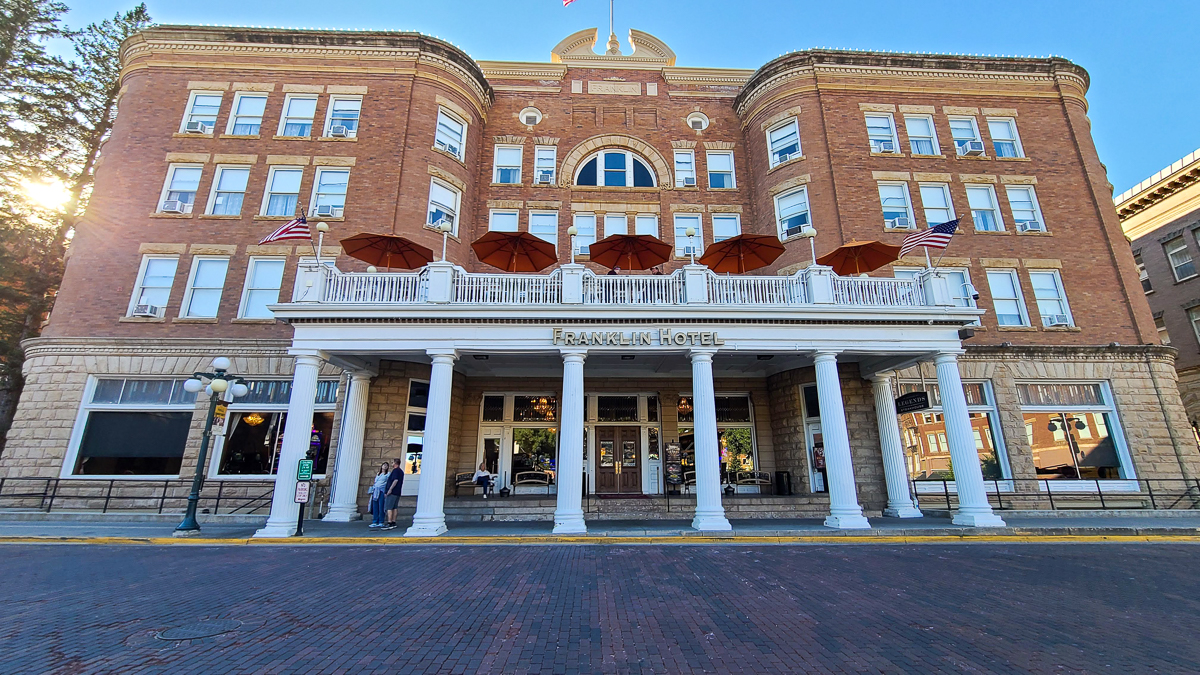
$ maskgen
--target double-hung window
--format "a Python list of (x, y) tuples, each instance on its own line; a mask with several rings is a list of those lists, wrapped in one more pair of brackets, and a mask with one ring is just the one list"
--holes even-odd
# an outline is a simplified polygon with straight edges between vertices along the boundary
[(589, 255), (590, 249), (590, 245), (596, 241), (596, 215), (592, 213), (575, 213), (573, 220), (573, 224), (576, 229), (577, 233), (574, 237), (575, 254), (584, 256)]
[(676, 180), (677, 187), (693, 187), (697, 186), (695, 169), (694, 150), (674, 150), (674, 164)]
[(990, 185), (968, 185), (966, 189), (970, 210), (976, 231), (1003, 232), (1004, 228), (997, 204), (994, 188)]
[(731, 189), (736, 187), (732, 152), (706, 152), (706, 159), (708, 170), (709, 189)]
[(529, 232), (535, 236), (556, 246), (558, 242), (558, 211), (531, 211), (529, 214)]
[[(1154, 318), (1155, 325), (1160, 341), (1164, 345), (1171, 345), (1171, 340), (1167, 328), (1164, 317), (1160, 315)], [(1194, 309), (1189, 311), (1189, 318), (1191, 318), (1194, 311)], [(1200, 331), (1197, 331), (1197, 339), (1200, 340)], [(1197, 314), (1195, 318), (1200, 319), (1200, 314)]]
[(603, 236), (606, 237), (613, 235), (628, 235), (628, 218), (626, 214), (622, 213), (607, 213), (604, 217), (604, 227)]
[(521, 184), (521, 169), (523, 150), (522, 146), (504, 145), (497, 145), (494, 149), (494, 162), (493, 183), (502, 184)]
[(518, 232), (519, 211), (515, 210), (491, 210), (489, 214), (489, 231), (510, 232)]
[(878, 183), (879, 192), (885, 227), (891, 229), (912, 229), (914, 224), (907, 183)]
[(349, 169), (319, 168), (316, 173), (311, 204), (312, 215), (330, 217), (341, 217), (344, 213), (349, 173)]
[(1057, 270), (1030, 270), (1029, 275), (1040, 315), (1044, 327), (1067, 326), (1073, 326), (1073, 321), (1060, 275)]
[(792, 118), (768, 130), (767, 137), (770, 155), (770, 166), (773, 167), (781, 163), (802, 155), (800, 138), (797, 118)]
[(217, 166), (207, 213), (214, 215), (240, 216), (244, 200), (250, 168), (246, 166)]
[(987, 277), (995, 315), (999, 326), (1028, 326), (1029, 324), (1020, 285), (1015, 270), (987, 270)]
[(954, 220), (954, 212), (948, 185), (943, 183), (929, 183), (927, 184), (920, 184), (919, 189), (925, 218), (928, 227), (932, 227)]
[(252, 257), (249, 261), (245, 283), (238, 314), (238, 318), (263, 319), (273, 318), (273, 313), (266, 307), (278, 301), (286, 262), (285, 258)]
[(303, 167), (274, 166), (270, 168), (267, 181), (266, 196), (263, 202), (262, 215), (269, 216), (292, 216), (296, 215), (300, 185), (303, 172)]
[(285, 100), (278, 135), (289, 137), (307, 137), (311, 135), (317, 102), (317, 98), (310, 96), (297, 96), (289, 94)]
[(1181, 281), (1196, 276), (1196, 268), (1191, 254), (1183, 237), (1179, 236), (1163, 244), (1169, 262), (1172, 268), (1176, 281)]
[[(703, 248), (702, 218), (699, 214), (689, 213), (676, 213), (674, 217), (675, 250), (676, 256), (686, 257), (694, 251), (695, 255), (701, 255)], [(690, 227), (694, 232), (694, 236), (689, 237), (687, 233)]]
[(260, 94), (236, 93), (226, 133), (232, 135), (253, 136), (259, 134), (265, 110), (267, 99), (266, 95)]
[(899, 153), (898, 141), (896, 136), (893, 117), (889, 114), (870, 114), (865, 116), (871, 153)]
[(195, 256), (193, 260), (193, 264), (180, 314), (180, 318), (216, 318), (227, 272), (229, 261), (228, 257)]
[(910, 144), (910, 149), (913, 155), (937, 155), (941, 153), (932, 117), (928, 116), (905, 116), (905, 125)]
[(464, 160), (464, 142), (467, 123), (444, 109), (439, 109), (435, 139), (435, 146), (460, 160)]
[(1140, 253), (1135, 253), (1134, 258), (1138, 273), (1139, 279), (1144, 293), (1148, 294), (1154, 291), (1152, 285), (1147, 269)]
[(785, 239), (799, 234), (811, 224), (808, 198), (806, 186), (801, 187), (781, 194), (775, 197), (775, 206), (780, 238)]
[(1023, 149), (1018, 136), (1015, 121), (1011, 118), (987, 118), (987, 124), (992, 140), (996, 158), (1017, 158), (1024, 157)]
[(164, 256), (148, 255), (143, 257), (127, 314), (131, 316), (137, 315), (162, 317), (173, 285), (178, 263), (178, 256)]
[(556, 146), (535, 146), (535, 168), (534, 183), (551, 185), (556, 182)]
[(457, 236), (458, 228), (457, 214), (459, 209), (461, 194), (457, 189), (436, 179), (432, 179), (431, 183), (428, 206), (427, 227), (434, 227), (443, 221), (448, 222), (452, 228), (451, 233)]
[(1024, 232), (1045, 231), (1046, 227), (1038, 203), (1035, 191), (1032, 186), (1008, 186), (1006, 190), (1009, 203), (1017, 229)]
[(740, 216), (736, 213), (717, 213), (712, 215), (713, 238), (715, 243), (737, 236), (741, 234), (740, 221)]
[(659, 235), (659, 228), (658, 217), (653, 214), (638, 214), (635, 218), (635, 234), (652, 236), (657, 238)]
[[(1193, 329), (1194, 334), (1199, 342), (1200, 340), (1200, 308), (1192, 308), (1187, 310), (1188, 319)], [(1160, 335), (1166, 331), (1164, 326), (1164, 330), (1160, 331)], [(1169, 344), (1169, 339), (1163, 343), (1165, 344)]]
[(325, 137), (356, 137), (359, 127), (362, 98), (347, 98), (331, 97), (326, 125)]
[(979, 134), (975, 117), (950, 117), (949, 124), (958, 155), (966, 155), (970, 154), (981, 155), (983, 146)]
[(166, 213), (191, 213), (202, 172), (202, 166), (196, 165), (170, 165), (167, 178), (160, 200), (159, 211)]
[(210, 92), (196, 91), (191, 93), (186, 112), (180, 128), (180, 132), (199, 132), (211, 134), (215, 128), (215, 124), (222, 100), (222, 92)]

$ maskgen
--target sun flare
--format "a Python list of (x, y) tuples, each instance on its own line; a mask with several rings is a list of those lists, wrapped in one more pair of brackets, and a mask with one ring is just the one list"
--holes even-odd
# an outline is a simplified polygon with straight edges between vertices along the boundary
[(31, 201), (42, 208), (51, 209), (56, 209), (62, 206), (70, 197), (70, 193), (63, 184), (55, 180), (48, 181), (26, 181), (24, 185), (24, 191)]

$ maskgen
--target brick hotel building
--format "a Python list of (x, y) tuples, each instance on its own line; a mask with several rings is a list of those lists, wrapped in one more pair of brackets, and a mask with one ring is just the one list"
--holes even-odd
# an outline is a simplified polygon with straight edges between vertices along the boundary
[[(642, 495), (637, 512), (660, 518), (668, 464), (680, 467), (680, 503), (699, 530), (727, 529), (729, 517), (822, 515), (830, 527), (867, 527), (864, 515), (921, 516), (922, 491), (954, 495), (956, 523), (1001, 525), (993, 506), (1008, 494), (1116, 492), (1143, 497), (1138, 479), (1191, 479), (1200, 460), (1176, 386), (1173, 349), (1160, 345), (1088, 126), (1085, 70), (1061, 58), (1004, 58), (823, 50), (794, 51), (753, 70), (682, 67), (664, 42), (638, 30), (598, 54), (595, 28), (570, 35), (541, 63), (478, 61), (449, 43), (413, 33), (159, 26), (125, 43), (119, 116), (103, 151), (91, 203), (73, 241), (60, 294), (42, 336), (26, 343), (26, 385), (0, 466), (5, 479), (49, 479), (62, 496), (99, 482), (125, 496), (144, 483), (183, 493), (196, 463), (208, 403), (182, 391), (181, 381), (222, 355), (251, 383), (209, 459), (207, 490), (248, 496), (276, 484), (263, 536), (295, 531), (295, 462), (315, 458), (329, 520), (357, 519), (381, 460), (404, 458), (413, 535), (439, 535), (478, 496), (455, 485), (483, 461), (511, 495), (472, 517), (553, 519), (558, 532), (585, 532), (587, 519), (615, 515), (595, 506), (594, 495)], [(840, 276), (810, 259), (854, 239), (899, 243), (907, 233), (958, 217), (962, 225), (935, 271), (911, 256), (864, 276)], [(537, 274), (506, 274), (479, 262), (470, 244), (489, 230), (527, 231), (556, 245), (559, 263)], [(664, 275), (606, 273), (588, 260), (589, 244), (615, 233), (653, 234), (675, 248)], [(718, 275), (690, 262), (691, 254), (738, 233), (778, 235), (787, 250), (772, 266), (743, 275)], [(399, 234), (446, 256), (418, 270), (375, 269), (343, 253), (337, 241), (362, 232)], [(320, 254), (304, 242), (256, 243), (299, 210), (331, 227)], [(928, 390), (932, 408), (898, 416), (896, 397)]]

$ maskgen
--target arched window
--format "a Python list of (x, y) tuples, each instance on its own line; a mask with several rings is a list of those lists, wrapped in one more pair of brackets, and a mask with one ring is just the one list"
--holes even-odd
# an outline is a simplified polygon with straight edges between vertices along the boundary
[(600, 151), (585, 160), (580, 166), (575, 177), (575, 184), (582, 186), (630, 187), (656, 187), (655, 176), (646, 160), (628, 150), (610, 149)]

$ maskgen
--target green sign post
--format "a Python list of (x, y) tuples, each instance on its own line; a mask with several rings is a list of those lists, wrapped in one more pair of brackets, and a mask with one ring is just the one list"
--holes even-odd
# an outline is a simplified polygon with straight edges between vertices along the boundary
[(313, 460), (309, 459), (303, 459), (298, 461), (297, 480), (300, 481), (307, 481), (312, 480), (314, 464)]

